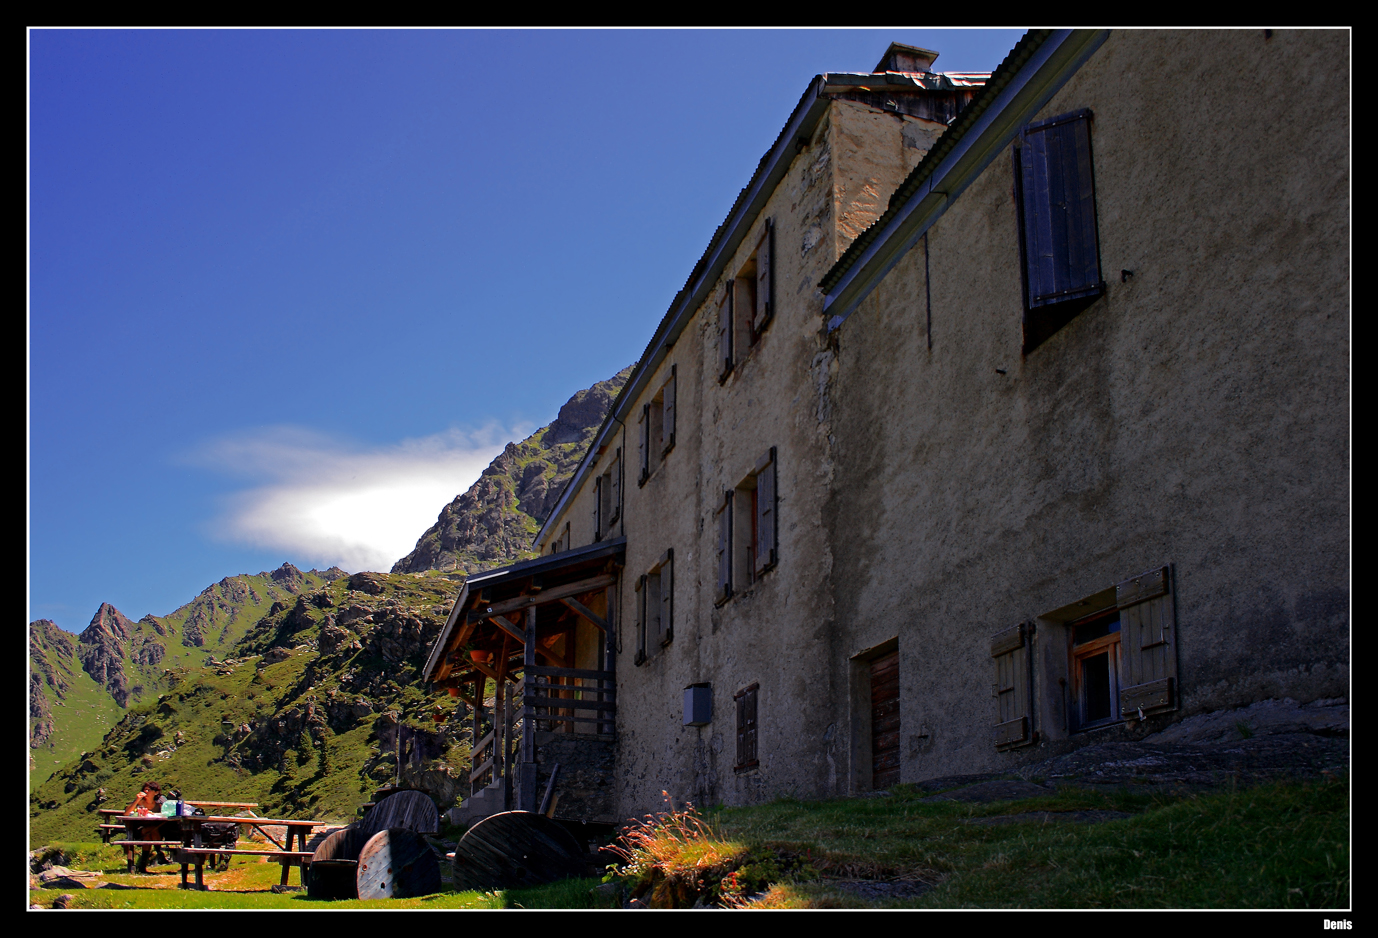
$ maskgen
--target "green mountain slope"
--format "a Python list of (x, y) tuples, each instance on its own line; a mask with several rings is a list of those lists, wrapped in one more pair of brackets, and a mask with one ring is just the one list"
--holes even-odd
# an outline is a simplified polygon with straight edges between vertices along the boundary
[(422, 535), (413, 551), (393, 566), (392, 573), (418, 573), (431, 570), (473, 573), (532, 557), (531, 542), (554, 506), (632, 370), (631, 365), (613, 377), (575, 395), (559, 410), (556, 420), (519, 443), (510, 443), (470, 488), (443, 509), (436, 523)]
[(85, 750), (96, 748), (104, 736), (123, 714), (107, 690), (83, 671), (76, 655), (76, 637), (49, 620), (40, 619), (29, 624), (30, 662), (29, 727), (31, 744), (29, 768), (30, 788), (48, 778), (58, 766), (71, 762)]
[[(463, 582), (459, 576), (363, 573), (336, 580), (284, 603), (276, 603), (223, 662), (169, 668), (166, 691), (130, 707), (101, 743), (33, 789), (29, 803), (32, 845), (61, 840), (90, 841), (99, 822), (98, 807), (127, 805), (146, 779), (179, 787), (187, 798), (258, 802), (266, 813), (311, 817), (348, 818), (380, 782), (398, 779), (428, 791), (443, 810), (455, 804), (467, 775), (469, 733), (455, 718), (457, 700), (423, 691), (418, 672)], [(397, 763), (399, 729), (403, 742), (403, 765)]]
[(391, 574), (347, 574), (340, 569), (301, 571), (287, 563), (272, 572), (225, 578), (170, 614), (133, 621), (105, 603), (77, 639), (49, 624), (31, 632), (31, 692), (31, 764), (30, 806), (32, 843), (93, 838), (99, 805), (127, 805), (145, 779), (179, 786), (189, 798), (259, 802), (270, 813), (347, 818), (378, 783), (395, 779), (430, 792), (443, 810), (456, 802), (467, 781), (469, 735), (453, 718), (456, 700), (426, 693), (418, 673), (467, 572), (531, 557), (530, 545), (632, 369), (571, 397), (552, 423), (520, 443), (510, 443), (469, 490), (454, 500)]

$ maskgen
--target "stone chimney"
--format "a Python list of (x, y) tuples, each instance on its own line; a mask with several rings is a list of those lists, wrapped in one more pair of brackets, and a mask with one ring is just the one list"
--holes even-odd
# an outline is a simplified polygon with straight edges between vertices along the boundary
[(892, 43), (880, 61), (873, 70), (873, 73), (891, 72), (930, 73), (933, 61), (939, 56), (937, 52), (899, 43)]

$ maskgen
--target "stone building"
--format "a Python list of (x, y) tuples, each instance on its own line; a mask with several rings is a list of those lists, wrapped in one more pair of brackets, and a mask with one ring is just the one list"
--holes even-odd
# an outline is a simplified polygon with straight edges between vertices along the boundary
[(810, 86), (665, 317), (537, 540), (541, 558), (470, 580), (426, 666), (431, 681), (460, 688), (480, 674), (527, 675), (500, 724), (513, 728), (479, 786), (507, 778), (506, 803), (535, 807), (557, 758), (584, 740), (588, 764), (569, 794), (587, 819), (617, 819), (655, 808), (661, 794), (732, 805), (785, 794), (825, 797), (950, 774), (1000, 770), (1093, 741), (1139, 738), (1187, 715), (1284, 695), (1303, 700), (1348, 695), (1348, 575), (1348, 35), (1334, 31), (1030, 31), (991, 76), (933, 74), (934, 53), (893, 45), (873, 75), (820, 75)]

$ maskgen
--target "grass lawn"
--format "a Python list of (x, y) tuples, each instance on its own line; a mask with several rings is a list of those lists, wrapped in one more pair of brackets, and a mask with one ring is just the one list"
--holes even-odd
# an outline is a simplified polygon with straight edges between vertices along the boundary
[[(1204, 794), (1067, 789), (1023, 801), (980, 804), (923, 801), (928, 793), (900, 786), (888, 797), (807, 802), (792, 800), (706, 812), (710, 836), (663, 848), (654, 861), (682, 881), (702, 878), (704, 857), (727, 858), (746, 877), (775, 869), (784, 871), (768, 890), (739, 904), (767, 908), (1342, 908), (1350, 906), (1348, 779), (1318, 782), (1276, 782), (1250, 788)], [(447, 892), (418, 899), (316, 903), (299, 894), (275, 895), (269, 889), (281, 876), (278, 865), (238, 857), (227, 872), (205, 876), (211, 892), (180, 891), (176, 867), (160, 867), (153, 876), (127, 876), (120, 851), (111, 847), (69, 845), (73, 868), (103, 870), (105, 882), (140, 886), (137, 890), (72, 890), (77, 908), (471, 908), (595, 908), (590, 892), (597, 880), (570, 880), (535, 889), (484, 894)], [(882, 880), (929, 884), (928, 892), (907, 898), (863, 899), (844, 887), (848, 880)], [(1116, 811), (1130, 816), (1088, 825), (1055, 818), (1059, 812)], [(1029, 820), (991, 824), (982, 818), (1051, 812)], [(32, 890), (31, 901), (50, 907), (59, 890)]]

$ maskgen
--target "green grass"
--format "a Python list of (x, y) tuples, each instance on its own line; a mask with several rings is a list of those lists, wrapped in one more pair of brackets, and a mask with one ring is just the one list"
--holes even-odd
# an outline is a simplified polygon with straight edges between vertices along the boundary
[[(747, 898), (746, 907), (779, 908), (911, 907), (916, 908), (1344, 908), (1350, 906), (1348, 781), (1282, 782), (1207, 794), (1063, 791), (1040, 798), (984, 805), (921, 801), (926, 794), (900, 785), (892, 797), (811, 802), (789, 800), (710, 812), (714, 843), (688, 842), (659, 856), (686, 870), (703, 860), (746, 863), (740, 873), (770, 889)], [(64, 844), (75, 868), (103, 870), (107, 881), (154, 888), (73, 891), (78, 908), (314, 908), (579, 909), (611, 904), (590, 894), (598, 880), (572, 879), (537, 888), (494, 893), (448, 892), (416, 899), (315, 903), (301, 894), (275, 895), (268, 890), (281, 874), (278, 865), (236, 859), (227, 873), (206, 875), (212, 892), (178, 891), (174, 866), (161, 868), (157, 877), (126, 876), (118, 849), (99, 845)], [(842, 890), (838, 879), (917, 879), (936, 886), (918, 898), (868, 902)], [(1129, 811), (1129, 817), (1090, 825), (1063, 821), (978, 825), (969, 820), (997, 815), (1070, 810)], [(50, 906), (59, 890), (33, 890), (31, 901)], [(772, 867), (771, 857), (781, 858), (778, 881), (758, 875)]]
[[(783, 801), (759, 807), (722, 810), (714, 818), (722, 835), (750, 843), (773, 843), (809, 853), (827, 878), (915, 878), (939, 885), (925, 896), (890, 904), (928, 908), (981, 907), (1102, 908), (1335, 908), (1349, 905), (1349, 806), (1347, 780), (1306, 783), (1278, 782), (1240, 790), (1202, 794), (1099, 793), (1068, 789), (1047, 797), (987, 805), (921, 802), (924, 792), (900, 790), (890, 798), (824, 802)], [(964, 823), (971, 818), (1033, 811), (1114, 810), (1131, 812), (1133, 817), (1094, 824), (1028, 822), (988, 826)]]

